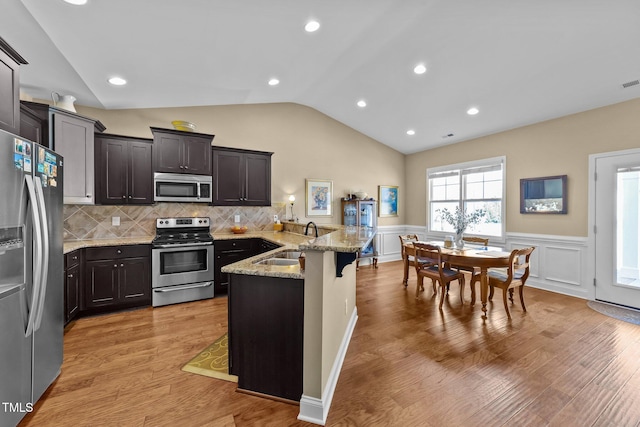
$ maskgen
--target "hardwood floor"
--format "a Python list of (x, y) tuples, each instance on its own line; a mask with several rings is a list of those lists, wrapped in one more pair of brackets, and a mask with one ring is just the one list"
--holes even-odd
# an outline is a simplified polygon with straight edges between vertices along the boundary
[[(465, 304), (461, 305), (455, 283), (440, 313), (429, 285), (418, 301), (415, 297), (415, 274), (411, 271), (407, 291), (402, 285), (401, 262), (380, 264), (378, 270), (363, 266), (358, 273), (357, 294), (358, 319), (327, 419), (328, 426), (640, 426), (640, 327), (604, 316), (588, 308), (586, 301), (527, 287), (524, 292), (528, 311), (523, 313), (518, 303), (512, 306), (512, 321), (507, 320), (499, 294), (489, 306), (489, 320), (482, 321), (480, 303), (471, 309), (468, 286)], [(180, 371), (180, 367), (227, 330), (226, 297), (217, 299), (77, 320), (66, 332), (62, 374), (20, 426), (312, 426), (296, 419), (299, 407), (235, 392), (236, 384)]]

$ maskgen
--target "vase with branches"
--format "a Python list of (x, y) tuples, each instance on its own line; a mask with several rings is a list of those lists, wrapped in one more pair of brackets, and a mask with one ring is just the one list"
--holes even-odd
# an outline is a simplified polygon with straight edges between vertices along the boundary
[(452, 214), (447, 208), (439, 209), (436, 212), (440, 214), (444, 220), (454, 228), (456, 234), (455, 243), (457, 248), (462, 248), (464, 245), (462, 238), (465, 231), (469, 225), (478, 224), (484, 217), (485, 213), (485, 209), (477, 209), (472, 212), (468, 213), (464, 210), (460, 209), (460, 207), (456, 206), (455, 210)]

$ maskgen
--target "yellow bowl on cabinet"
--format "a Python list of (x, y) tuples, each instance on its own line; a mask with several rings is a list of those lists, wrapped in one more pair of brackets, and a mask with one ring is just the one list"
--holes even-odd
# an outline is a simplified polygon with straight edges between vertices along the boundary
[(182, 131), (188, 131), (192, 132), (196, 130), (196, 125), (190, 122), (184, 121), (173, 121), (171, 122), (174, 127), (174, 129)]

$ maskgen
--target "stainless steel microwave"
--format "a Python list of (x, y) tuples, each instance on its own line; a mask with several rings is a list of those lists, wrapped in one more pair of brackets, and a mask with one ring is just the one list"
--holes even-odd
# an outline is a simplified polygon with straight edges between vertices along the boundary
[(154, 201), (159, 202), (212, 202), (212, 176), (168, 173), (154, 173)]

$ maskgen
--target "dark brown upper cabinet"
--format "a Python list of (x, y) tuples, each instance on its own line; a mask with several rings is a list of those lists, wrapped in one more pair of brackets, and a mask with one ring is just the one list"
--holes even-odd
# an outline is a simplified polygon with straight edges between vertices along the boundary
[(154, 172), (179, 173), (202, 175), (211, 175), (211, 154), (210, 156), (211, 145), (214, 135), (150, 127), (153, 134), (154, 152)]
[(125, 136), (108, 134), (95, 134), (96, 152), (96, 188), (97, 196), (96, 203), (105, 205), (134, 204), (153, 204), (153, 182), (152, 157), (153, 139), (137, 138)]
[(24, 65), (28, 62), (23, 58), (8, 44), (0, 37), (0, 129), (16, 134), (20, 133), (19, 69), (20, 65)]
[(271, 206), (271, 157), (273, 153), (267, 152), (233, 149), (214, 147), (212, 151), (213, 167), (213, 205), (240, 206)]

